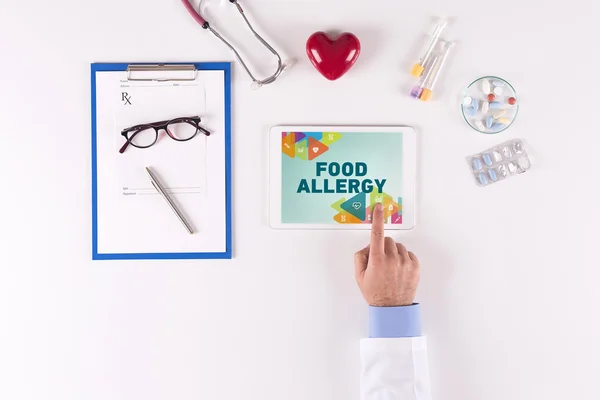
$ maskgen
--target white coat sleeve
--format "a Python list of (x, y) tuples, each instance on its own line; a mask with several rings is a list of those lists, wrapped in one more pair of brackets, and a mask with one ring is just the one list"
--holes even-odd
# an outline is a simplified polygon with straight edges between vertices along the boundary
[(378, 338), (362, 339), (361, 344), (361, 400), (431, 400), (430, 383), (426, 341), (425, 337), (415, 337), (413, 338)]

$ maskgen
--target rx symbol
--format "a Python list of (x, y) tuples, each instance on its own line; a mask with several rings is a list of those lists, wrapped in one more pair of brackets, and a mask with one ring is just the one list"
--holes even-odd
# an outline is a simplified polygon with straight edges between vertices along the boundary
[(124, 102), (124, 105), (132, 105), (131, 100), (131, 95), (128, 95), (130, 94), (126, 92), (122, 92), (122, 102)]

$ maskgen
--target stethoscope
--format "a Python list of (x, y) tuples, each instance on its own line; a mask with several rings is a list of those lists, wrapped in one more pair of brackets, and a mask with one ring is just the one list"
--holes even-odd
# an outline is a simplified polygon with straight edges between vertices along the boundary
[(209, 23), (192, 5), (189, 0), (182, 0), (182, 2), (194, 19), (205, 29), (209, 31), (226, 45), (234, 54), (254, 83), (258, 87), (274, 82), (284, 71), (289, 66), (283, 62), (281, 57), (275, 49), (257, 33), (251, 24), (237, 0), (229, 0), (229, 2), (235, 5), (247, 25), (257, 39), (273, 54), (277, 57), (278, 66), (276, 72), (269, 77), (263, 80), (256, 79), (234, 46), (221, 36), (216, 30), (211, 27)]

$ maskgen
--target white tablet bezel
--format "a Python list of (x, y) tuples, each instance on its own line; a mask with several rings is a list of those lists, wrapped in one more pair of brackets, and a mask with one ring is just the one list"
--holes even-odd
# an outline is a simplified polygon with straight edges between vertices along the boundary
[(371, 224), (302, 224), (282, 223), (281, 218), (282, 161), (281, 144), (282, 132), (338, 132), (342, 133), (347, 132), (388, 132), (392, 133), (403, 132), (403, 152), (402, 156), (403, 164), (403, 224), (386, 224), (385, 228), (391, 230), (409, 230), (414, 228), (415, 224), (416, 170), (417, 165), (416, 160), (417, 148), (415, 128), (404, 126), (305, 126), (279, 125), (271, 128), (269, 134), (269, 179), (270, 195), (269, 208), (270, 226), (274, 229), (312, 229), (335, 230), (371, 230)]

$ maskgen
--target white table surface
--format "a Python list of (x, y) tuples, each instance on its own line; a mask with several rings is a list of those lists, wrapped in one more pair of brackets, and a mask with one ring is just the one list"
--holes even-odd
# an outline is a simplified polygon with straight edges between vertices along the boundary
[[(368, 241), (368, 232), (278, 232), (268, 228), (266, 133), (274, 124), (410, 124), (419, 130), (418, 228), (393, 235), (420, 256), (423, 270), (418, 299), (423, 305), (424, 329), (429, 338), (433, 398), (446, 400), (597, 399), (600, 352), (598, 225), (600, 221), (598, 162), (600, 143), (597, 121), (599, 55), (597, 51), (599, 5), (592, 1), (574, 0), (556, 5), (541, 1), (472, 2), (467, 0), (424, 2), (337, 0), (255, 0), (244, 3), (261, 30), (276, 38), (276, 47), (297, 58), (299, 63), (274, 85), (254, 92), (239, 64), (233, 68), (234, 255), (233, 261), (135, 262), (91, 262), (90, 62), (103, 61), (233, 61), (232, 54), (191, 19), (178, 0), (31, 1), (3, 0), (0, 6), (0, 181), (0, 399), (87, 399), (326, 400), (359, 398), (359, 339), (367, 334), (367, 309), (354, 283), (352, 255)], [(521, 111), (513, 127), (498, 136), (485, 136), (468, 129), (458, 112), (457, 95), (475, 77), (494, 73), (512, 82), (521, 97)], [(406, 92), (409, 68), (433, 15), (454, 15), (454, 24), (446, 36), (460, 42), (437, 93), (437, 100), (428, 104), (411, 101)], [(482, 190), (473, 183), (464, 157), (516, 136), (528, 142), (534, 168), (524, 175)], [(359, 37), (364, 49), (358, 63), (344, 78), (331, 84), (317, 74), (304, 55), (305, 40), (316, 30), (351, 31)], [(225, 33), (240, 22), (230, 8), (219, 27)]]

